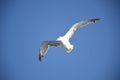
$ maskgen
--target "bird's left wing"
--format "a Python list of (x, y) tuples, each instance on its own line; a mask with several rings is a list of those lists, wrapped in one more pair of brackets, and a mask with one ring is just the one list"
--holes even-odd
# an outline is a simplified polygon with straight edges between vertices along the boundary
[(61, 43), (61, 41), (44, 41), (41, 46), (39, 50), (39, 60), (41, 61), (42, 58), (46, 53), (49, 46), (59, 46)]
[(98, 18), (93, 18), (95, 19), (90, 19), (81, 21), (74, 24), (68, 31), (68, 32), (63, 36), (69, 40), (72, 36), (78, 27), (82, 27), (84, 25), (92, 23), (98, 20), (101, 20)]

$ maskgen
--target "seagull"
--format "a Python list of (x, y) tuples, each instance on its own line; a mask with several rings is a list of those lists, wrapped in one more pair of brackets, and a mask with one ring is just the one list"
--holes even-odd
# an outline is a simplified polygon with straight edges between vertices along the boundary
[(70, 39), (78, 28), (80, 27), (80, 28), (87, 24), (94, 23), (96, 21), (100, 20), (100, 18), (92, 18), (94, 19), (83, 20), (76, 23), (72, 25), (72, 26), (64, 36), (59, 36), (56, 40), (50, 41), (43, 41), (40, 48), (39, 49), (39, 59), (41, 62), (42, 58), (42, 56), (43, 58), (46, 53), (50, 45), (51, 46), (56, 46), (56, 47), (61, 45), (61, 46), (65, 48), (68, 53), (72, 51), (74, 47), (70, 42), (69, 39), (70, 41)]

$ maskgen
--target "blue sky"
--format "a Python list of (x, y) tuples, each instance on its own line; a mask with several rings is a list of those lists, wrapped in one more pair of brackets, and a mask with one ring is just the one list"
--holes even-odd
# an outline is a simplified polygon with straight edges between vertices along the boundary
[[(1, 35), (0, 44), (0, 80), (119, 80), (120, 78), (120, 57), (120, 48), (119, 50), (120, 44), (120, 37), (119, 14), (120, 14), (118, 0), (110, 0), (108, 3), (108, 0), (48, 0), (4, 0), (0, 2), (0, 15), (1, 19), (0, 26), (0, 37)], [(76, 31), (74, 36), (70, 40), (74, 47), (73, 51), (70, 54), (66, 53), (65, 49), (61, 47), (50, 47), (47, 53), (41, 63), (38, 59), (38, 53), (40, 45), (44, 40), (56, 40), (57, 37), (64, 35), (71, 26), (76, 22), (82, 20), (89, 19), (92, 18), (101, 18), (101, 21), (88, 25), (83, 28), (80, 28)]]

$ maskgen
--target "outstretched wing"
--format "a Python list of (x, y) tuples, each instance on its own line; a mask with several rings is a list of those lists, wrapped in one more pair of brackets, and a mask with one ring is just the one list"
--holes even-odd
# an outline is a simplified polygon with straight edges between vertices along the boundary
[(49, 46), (57, 46), (61, 44), (61, 41), (44, 41), (41, 46), (39, 50), (39, 60), (41, 61), (42, 58), (46, 53)]
[(93, 18), (95, 19), (91, 19), (78, 22), (74, 24), (64, 36), (65, 37), (69, 40), (72, 36), (78, 27), (82, 27), (84, 25), (92, 23), (98, 20), (101, 20), (98, 18)]

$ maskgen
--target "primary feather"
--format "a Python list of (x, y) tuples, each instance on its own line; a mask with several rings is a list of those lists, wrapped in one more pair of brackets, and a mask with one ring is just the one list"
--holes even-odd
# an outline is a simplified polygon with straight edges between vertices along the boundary
[(41, 61), (42, 58), (45, 54), (46, 53), (49, 46), (57, 46), (61, 44), (61, 42), (59, 41), (44, 41), (41, 46), (39, 50), (39, 60)]

